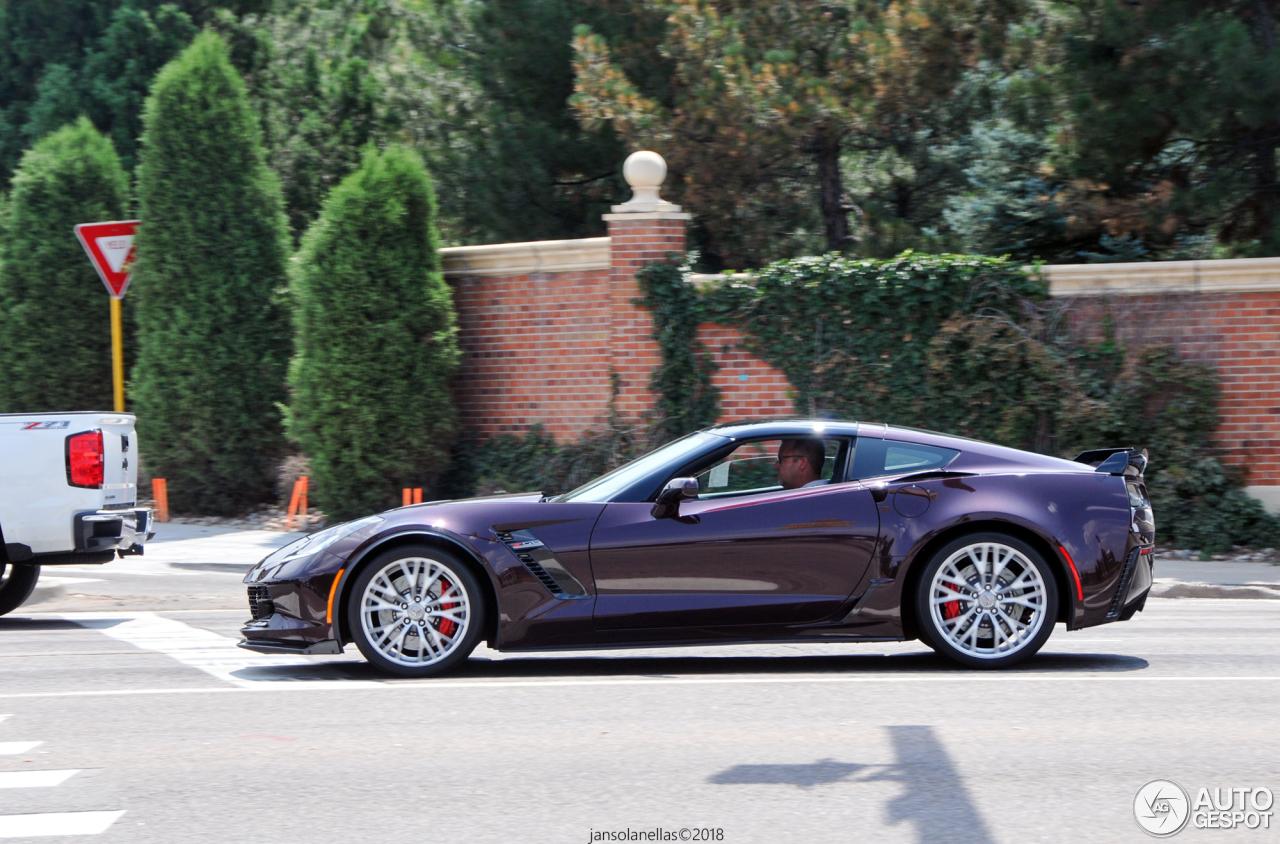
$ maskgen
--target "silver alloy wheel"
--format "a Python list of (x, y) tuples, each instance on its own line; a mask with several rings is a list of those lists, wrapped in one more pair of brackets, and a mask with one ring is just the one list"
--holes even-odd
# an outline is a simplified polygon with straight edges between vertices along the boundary
[(380, 656), (396, 664), (409, 667), (429, 666), (442, 660), (455, 651), (465, 638), (471, 619), (470, 597), (464, 589), (456, 572), (438, 560), (425, 557), (407, 557), (389, 562), (373, 575), (361, 596), (359, 607), (360, 624), (365, 637)]
[(998, 659), (1018, 652), (1034, 639), (1045, 623), (1047, 602), (1046, 585), (1037, 567), (1016, 548), (997, 542), (978, 542), (958, 549), (945, 560), (934, 575), (929, 590), (929, 607), (934, 629), (951, 647), (964, 654), (980, 659)]

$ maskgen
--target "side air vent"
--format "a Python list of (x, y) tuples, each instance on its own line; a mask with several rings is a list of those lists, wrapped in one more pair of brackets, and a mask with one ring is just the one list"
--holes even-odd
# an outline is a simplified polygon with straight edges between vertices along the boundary
[(566, 593), (560, 586), (540, 564), (531, 557), (527, 555), (520, 555), (519, 557), (524, 564), (546, 589), (557, 597), (565, 597)]
[(496, 531), (498, 537), (553, 596), (562, 599), (583, 598), (588, 596), (587, 589), (564, 566), (544, 544), (528, 530)]
[(1117, 619), (1123, 607), (1123, 603), (1142, 548), (1134, 547), (1127, 557), (1118, 587), (1107, 615), (1107, 620)]

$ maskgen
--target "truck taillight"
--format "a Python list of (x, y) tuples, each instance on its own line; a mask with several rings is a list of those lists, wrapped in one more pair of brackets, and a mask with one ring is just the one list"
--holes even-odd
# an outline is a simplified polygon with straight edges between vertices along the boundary
[(104, 480), (104, 453), (103, 436), (100, 430), (70, 435), (66, 441), (66, 453), (68, 482), (71, 486), (90, 488), (102, 488)]

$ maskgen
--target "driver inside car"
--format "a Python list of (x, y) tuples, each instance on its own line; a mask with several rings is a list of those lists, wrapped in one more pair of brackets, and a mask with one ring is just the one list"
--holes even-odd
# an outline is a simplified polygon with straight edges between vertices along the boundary
[(821, 475), (825, 457), (825, 450), (823, 442), (816, 438), (785, 439), (780, 444), (776, 463), (779, 484), (785, 489), (794, 489), (826, 484)]

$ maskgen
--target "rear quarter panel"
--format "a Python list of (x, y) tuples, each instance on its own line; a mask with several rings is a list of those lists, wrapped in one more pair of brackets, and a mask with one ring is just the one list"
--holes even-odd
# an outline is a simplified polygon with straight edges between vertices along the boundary
[[(1036, 534), (1052, 552), (1048, 562), (1060, 572), (1071, 604), (1067, 626), (1075, 628), (1100, 622), (1105, 614), (1121, 568), (1128, 538), (1129, 510), (1121, 478), (1091, 473), (1057, 473), (1029, 472), (993, 474), (886, 484), (887, 499), (880, 504), (881, 543), (877, 560), (880, 578), (894, 579), (900, 601), (910, 601), (914, 597), (904, 591), (909, 570), (927, 563), (937, 543), (966, 529), (998, 529), (1003, 523)], [(1056, 549), (1064, 546), (1072, 557), (1084, 588), (1084, 601), (1078, 601), (1073, 579)]]

